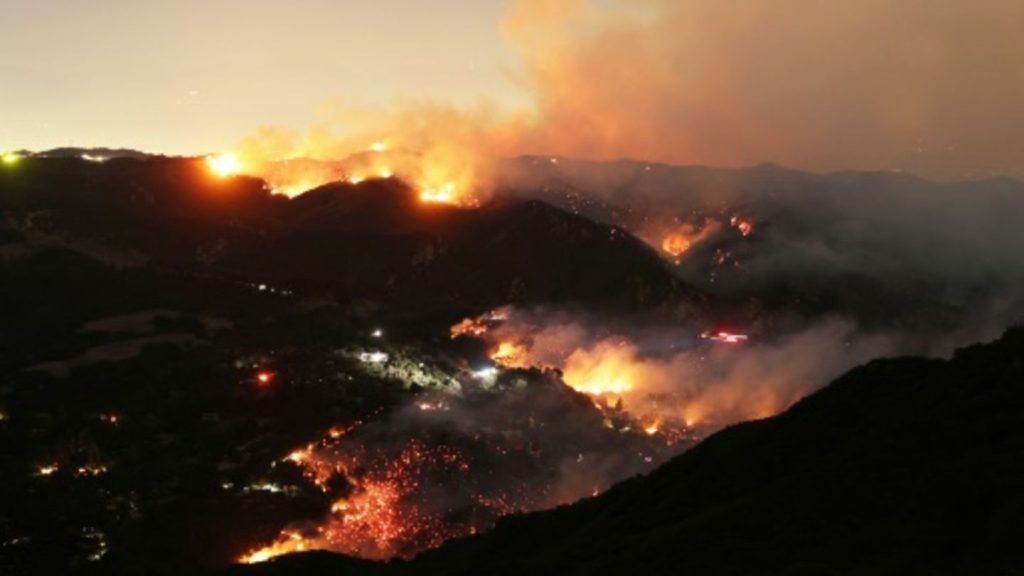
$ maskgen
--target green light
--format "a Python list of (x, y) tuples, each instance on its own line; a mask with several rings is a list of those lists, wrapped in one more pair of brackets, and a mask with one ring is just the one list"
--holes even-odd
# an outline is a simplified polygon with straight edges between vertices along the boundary
[(16, 165), (21, 161), (22, 157), (18, 154), (14, 152), (3, 153), (0, 157), (0, 162), (5, 166), (12, 166)]

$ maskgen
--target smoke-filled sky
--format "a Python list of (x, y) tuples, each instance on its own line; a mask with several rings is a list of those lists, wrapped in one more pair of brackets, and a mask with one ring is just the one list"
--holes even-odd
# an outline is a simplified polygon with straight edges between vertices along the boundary
[[(1024, 7), (1019, 0), (877, 0), (826, 2), (815, 0), (433, 0), (309, 0), (286, 2), (279, 0), (2, 0), (0, 27), (0, 147), (40, 148), (65, 144), (134, 146), (161, 152), (196, 153), (227, 148), (267, 125), (305, 131), (312, 125), (346, 133), (338, 109), (387, 110), (451, 109), (479, 127), (482, 149), (499, 154), (541, 153), (603, 159), (626, 157), (667, 162), (735, 166), (769, 161), (811, 170), (902, 169), (939, 179), (1024, 174)], [(442, 139), (453, 114), (436, 131)]]

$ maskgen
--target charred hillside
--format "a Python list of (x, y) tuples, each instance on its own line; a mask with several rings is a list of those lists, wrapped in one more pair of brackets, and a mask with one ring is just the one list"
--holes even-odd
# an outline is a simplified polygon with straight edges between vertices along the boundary
[(241, 574), (336, 573), (344, 567), (347, 573), (423, 574), (647, 574), (674, 573), (727, 574), (1013, 574), (1024, 561), (1014, 535), (1024, 531), (1021, 512), (1024, 507), (1024, 438), (1019, 404), (1024, 400), (1024, 330), (1017, 328), (998, 341), (961, 350), (949, 361), (908, 358), (875, 361), (852, 371), (779, 416), (728, 428), (647, 476), (625, 482), (602, 496), (552, 511), (505, 519), (490, 533), (445, 545), (406, 564), (379, 565), (353, 564), (321, 554), (292, 557), (251, 569), (238, 569)]

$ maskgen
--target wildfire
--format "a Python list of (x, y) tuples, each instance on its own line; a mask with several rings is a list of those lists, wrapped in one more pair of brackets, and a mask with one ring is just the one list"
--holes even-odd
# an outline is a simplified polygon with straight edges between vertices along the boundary
[(739, 216), (733, 216), (730, 220), (730, 225), (740, 231), (742, 236), (746, 237), (753, 233), (754, 227), (751, 221)]
[(255, 377), (258, 384), (263, 385), (267, 385), (271, 383), (276, 375), (272, 371), (258, 371)]
[[(695, 245), (703, 241), (722, 228), (721, 223), (715, 219), (707, 218), (702, 226), (697, 226), (691, 223), (685, 223), (670, 230), (662, 233), (660, 244), (661, 250), (667, 255), (677, 259), (687, 252)], [(649, 241), (654, 239), (648, 236)]]
[(455, 198), (456, 184), (453, 182), (449, 182), (438, 188), (423, 188), (420, 192), (420, 199), (425, 202), (432, 203), (446, 203), (451, 204), (456, 203)]
[(410, 555), (420, 550), (437, 546), (447, 539), (468, 534), (476, 530), (475, 525), (445, 519), (447, 509), (436, 506), (422, 492), (422, 481), (434, 474), (454, 478), (469, 471), (469, 464), (458, 450), (444, 445), (430, 446), (418, 439), (408, 441), (396, 455), (371, 454), (357, 448), (341, 449), (340, 439), (326, 440), (293, 452), (286, 459), (301, 467), (303, 474), (327, 494), (331, 478), (338, 475), (344, 476), (350, 488), (346, 494), (333, 500), (327, 520), (314, 529), (303, 531), (286, 528), (272, 544), (252, 551), (239, 558), (241, 563), (259, 563), (284, 554), (308, 550), (329, 549), (364, 558), (379, 559)]
[(610, 395), (620, 396), (634, 390), (635, 382), (639, 381), (639, 368), (632, 347), (617, 343), (602, 342), (590, 350), (578, 350), (572, 353), (567, 360), (564, 369), (564, 381), (571, 387), (580, 392), (595, 396)]
[(224, 178), (240, 174), (242, 170), (242, 164), (239, 158), (233, 154), (227, 153), (222, 154), (207, 156), (205, 160), (208, 168), (218, 177)]
[(479, 337), (485, 335), (492, 329), (509, 319), (509, 310), (503, 307), (494, 310), (475, 318), (466, 318), (451, 327), (449, 331), (451, 339), (466, 336)]
[(487, 333), (489, 328), (482, 320), (467, 318), (450, 327), (450, 337), (453, 339), (463, 336), (481, 336)]
[(525, 349), (522, 345), (515, 343), (506, 341), (498, 344), (495, 350), (489, 354), (492, 361), (500, 365), (506, 367), (517, 367), (525, 356)]
[(670, 234), (663, 239), (662, 246), (662, 250), (673, 257), (678, 257), (687, 251), (691, 246), (691, 241), (681, 234)]
[(307, 548), (305, 539), (301, 533), (293, 531), (283, 531), (279, 540), (270, 545), (242, 556), (239, 560), (240, 563), (253, 564), (264, 562), (278, 556), (285, 554), (305, 551)]

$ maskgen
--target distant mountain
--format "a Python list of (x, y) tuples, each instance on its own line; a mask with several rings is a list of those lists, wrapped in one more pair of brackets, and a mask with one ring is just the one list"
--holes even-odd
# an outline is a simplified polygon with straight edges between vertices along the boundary
[(232, 569), (239, 574), (680, 574), (1016, 574), (1024, 563), (1017, 536), (1024, 532), (1024, 431), (1024, 329), (1016, 328), (996, 342), (963, 349), (948, 361), (907, 358), (875, 361), (849, 373), (779, 416), (729, 427), (647, 476), (627, 481), (601, 496), (551, 511), (508, 518), (490, 533), (447, 544), (408, 563), (374, 565), (320, 553), (288, 557), (257, 567)]
[(90, 147), (64, 147), (46, 150), (35, 154), (37, 157), (54, 158), (90, 158), (96, 161), (103, 161), (113, 159), (125, 158), (138, 159), (147, 159), (156, 157), (156, 155), (132, 149), (122, 148)]

